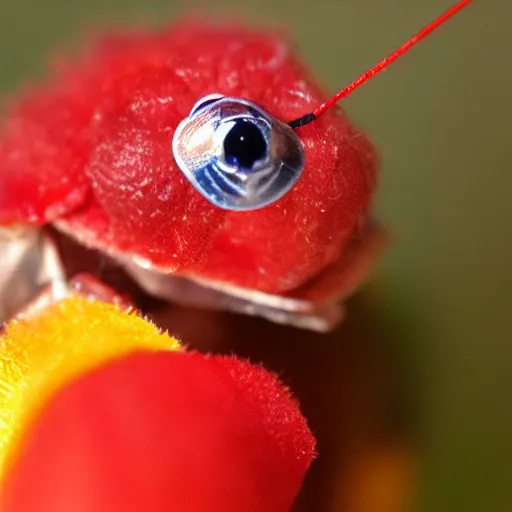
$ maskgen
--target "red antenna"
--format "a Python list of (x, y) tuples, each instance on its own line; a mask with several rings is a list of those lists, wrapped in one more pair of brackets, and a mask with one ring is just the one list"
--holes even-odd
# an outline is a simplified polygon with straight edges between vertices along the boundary
[(316, 119), (340, 100), (351, 94), (356, 89), (362, 85), (375, 75), (384, 70), (387, 66), (393, 62), (450, 18), (469, 4), (473, 0), (461, 0), (411, 38), (396, 50), (373, 67), (361, 75), (331, 98), (319, 106), (314, 111), (288, 123), (292, 128), (296, 128), (308, 124)]

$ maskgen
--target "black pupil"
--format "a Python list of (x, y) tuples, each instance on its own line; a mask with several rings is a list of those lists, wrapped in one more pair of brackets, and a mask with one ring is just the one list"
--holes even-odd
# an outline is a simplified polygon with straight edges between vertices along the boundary
[(245, 120), (237, 120), (232, 128), (225, 137), (224, 144), (224, 150), (226, 161), (232, 165), (240, 165), (242, 168), (251, 169), (255, 163), (265, 157), (267, 147), (266, 142), (259, 128), (252, 122)]

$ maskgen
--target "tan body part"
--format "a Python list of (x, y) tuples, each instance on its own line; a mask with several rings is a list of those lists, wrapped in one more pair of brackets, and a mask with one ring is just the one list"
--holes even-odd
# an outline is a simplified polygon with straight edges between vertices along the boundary
[[(226, 310), (265, 318), (274, 322), (321, 332), (329, 331), (342, 321), (344, 314), (343, 302), (362, 285), (385, 243), (385, 237), (381, 229), (369, 221), (360, 230), (358, 238), (351, 242), (340, 259), (303, 286), (285, 295), (274, 295), (218, 282), (165, 274), (154, 269), (143, 267), (134, 261), (119, 255), (114, 258), (129, 276), (149, 295), (166, 301), (205, 309)], [(129, 297), (116, 291), (93, 275), (80, 274), (67, 277), (59, 250), (53, 236), (48, 232), (29, 228), (9, 229), (1, 228), (0, 237), (0, 321), (5, 321), (14, 316), (22, 316), (75, 293), (130, 307), (132, 302)]]

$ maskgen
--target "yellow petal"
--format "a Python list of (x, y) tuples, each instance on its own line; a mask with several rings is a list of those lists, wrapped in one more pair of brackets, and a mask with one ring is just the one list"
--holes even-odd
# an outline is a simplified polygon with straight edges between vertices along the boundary
[(133, 313), (123, 312), (116, 306), (74, 296), (49, 308), (27, 321), (13, 321), (8, 325), (5, 333), (0, 339), (0, 478), (13, 454), (19, 438), (34, 417), (52, 395), (73, 379), (105, 362), (139, 350), (175, 350), (180, 348), (179, 342), (165, 333), (161, 333), (158, 328)]

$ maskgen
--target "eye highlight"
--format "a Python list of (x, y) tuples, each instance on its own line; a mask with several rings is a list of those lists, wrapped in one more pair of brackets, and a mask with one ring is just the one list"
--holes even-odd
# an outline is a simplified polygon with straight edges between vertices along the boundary
[(239, 98), (223, 97), (219, 95), (209, 95), (196, 103), (189, 116), (180, 123), (173, 137), (172, 149), (179, 168), (196, 189), (200, 193), (214, 205), (227, 210), (247, 211), (264, 207), (280, 199), (296, 184), (304, 168), (304, 150), (301, 142), (292, 128), (275, 118), (253, 103)]

